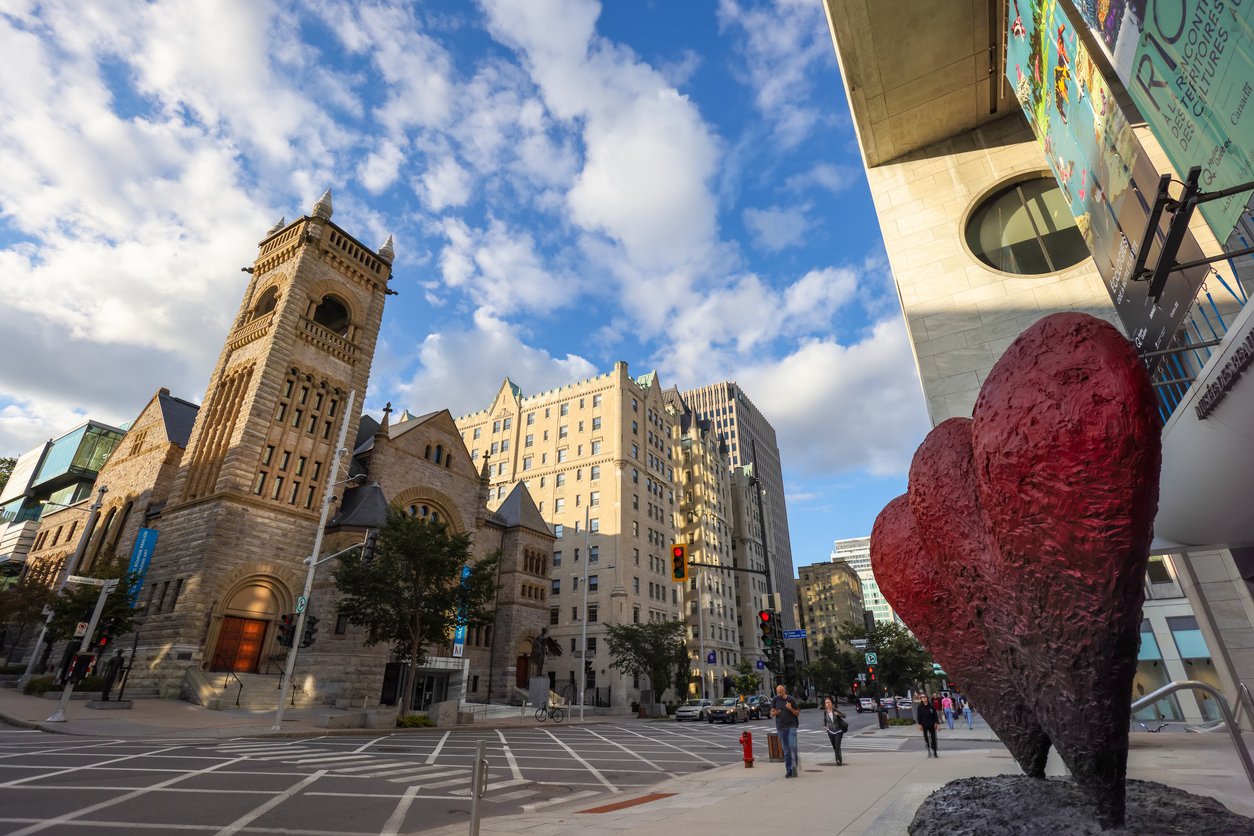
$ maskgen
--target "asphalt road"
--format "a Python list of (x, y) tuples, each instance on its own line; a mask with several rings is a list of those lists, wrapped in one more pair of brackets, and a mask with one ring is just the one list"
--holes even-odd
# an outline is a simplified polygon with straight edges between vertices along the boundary
[[(84, 738), (0, 728), (0, 834), (98, 834), (175, 833), (246, 834), (397, 834), (417, 832), (469, 819), (471, 769), (478, 741), (485, 741), (490, 772), (483, 816), (496, 816), (586, 798), (590, 806), (639, 793), (667, 778), (740, 761), (739, 735), (746, 729), (755, 732), (757, 758), (766, 753), (762, 738), (774, 725), (768, 720), (732, 725), (624, 719), (620, 722), (579, 725), (546, 723), (524, 728), (433, 730), (353, 737), (131, 740)], [(856, 733), (875, 726), (874, 716), (850, 714), (851, 732), (844, 745), (845, 760), (922, 745), (914, 739), (861, 737)], [(803, 767), (809, 758), (831, 761), (832, 753), (816, 710), (804, 712), (799, 740)]]

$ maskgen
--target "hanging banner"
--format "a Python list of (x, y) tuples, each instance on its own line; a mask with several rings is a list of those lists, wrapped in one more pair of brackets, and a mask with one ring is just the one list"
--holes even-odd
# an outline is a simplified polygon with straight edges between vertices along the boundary
[[(1148, 297), (1148, 282), (1133, 282), (1131, 273), (1160, 180), (1105, 80), (1057, 0), (1011, 0), (1007, 24), (1006, 73), (1082, 234), (1128, 335), (1141, 353), (1168, 349), (1208, 271), (1204, 268), (1174, 274), (1157, 306)], [(1192, 235), (1187, 235), (1178, 255), (1180, 262), (1203, 257)], [(1154, 355), (1146, 360), (1152, 373), (1161, 359)]]
[[(1200, 188), (1206, 193), (1254, 180), (1254, 83), (1254, 0), (1076, 0), (1076, 9), (1085, 22), (1103, 42), (1117, 74), (1182, 178), (1194, 166), (1201, 166)], [(1227, 241), (1251, 197), (1248, 192), (1199, 205), (1199, 210), (1220, 242)]]
[(131, 608), (135, 606), (154, 552), (159, 534), (158, 530), (141, 527), (138, 531), (129, 560), (127, 572), (133, 579), (134, 585), (130, 591), (129, 601)]
[[(464, 613), (459, 613), (459, 617), (454, 632), (454, 640), (452, 650), (452, 656), (455, 658), (462, 658), (464, 654), (464, 649), (467, 636), (467, 626), (464, 619)], [(468, 566), (464, 566), (461, 575), (461, 582), (463, 586), (471, 573), (471, 568)]]

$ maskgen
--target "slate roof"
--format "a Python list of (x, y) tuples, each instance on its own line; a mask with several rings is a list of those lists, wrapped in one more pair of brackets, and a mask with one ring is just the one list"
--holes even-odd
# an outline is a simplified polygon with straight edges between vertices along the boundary
[(494, 516), (499, 518), (505, 527), (521, 527), (552, 536), (552, 530), (542, 517), (524, 484), (519, 481), (496, 511)]
[(163, 389), (158, 394), (159, 405), (162, 413), (167, 440), (185, 448), (190, 437), (200, 405), (170, 395), (169, 390)]

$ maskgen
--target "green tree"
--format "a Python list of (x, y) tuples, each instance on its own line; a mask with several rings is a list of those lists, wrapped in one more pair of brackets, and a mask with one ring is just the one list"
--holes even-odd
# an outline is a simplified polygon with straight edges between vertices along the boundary
[(31, 567), (12, 584), (0, 590), (0, 628), (6, 625), (17, 628), (16, 635), (9, 636), (7, 664), (13, 661), (13, 654), (19, 647), (28, 628), (42, 619), (43, 608), (52, 604), (56, 597), (52, 587), (56, 580), (51, 567), (41, 564)]
[(838, 695), (848, 693), (852, 682), (856, 677), (862, 657), (839, 647), (831, 637), (826, 637), (819, 644), (815, 658), (806, 668), (806, 674), (820, 695)]
[(678, 695), (681, 700), (686, 691), (689, 662), (684, 641), (685, 624), (682, 620), (613, 625), (607, 627), (606, 642), (612, 667), (629, 676), (647, 676), (651, 688), (655, 689), (655, 700), (660, 701), (662, 694), (675, 678), (677, 665), (683, 671), (685, 685)]
[(926, 650), (908, 630), (896, 623), (876, 622), (874, 630), (867, 631), (862, 624), (850, 621), (844, 623), (838, 631), (838, 635), (841, 640), (863, 639), (867, 641), (866, 652), (876, 652), (878, 659), (876, 670), (877, 680), (883, 692), (899, 694), (933, 680), (932, 660)]
[(762, 678), (756, 671), (752, 662), (742, 657), (735, 667), (735, 673), (733, 677), (733, 685), (738, 695), (751, 695), (756, 694), (761, 686)]
[(17, 460), (15, 457), (6, 457), (0, 457), (0, 489), (2, 491), (10, 477)]
[[(495, 617), (499, 552), (472, 564), (470, 534), (453, 534), (444, 523), (411, 516), (397, 507), (391, 507), (371, 562), (352, 556), (341, 561), (333, 574), (342, 596), (338, 608), (351, 624), (367, 628), (366, 644), (391, 643), (396, 657), (408, 663), (397, 712), (403, 716), (412, 704), (418, 669), (426, 662), (428, 646), (447, 641), (460, 620), (472, 627), (488, 625)], [(469, 566), (471, 571), (463, 578), (463, 568)]]

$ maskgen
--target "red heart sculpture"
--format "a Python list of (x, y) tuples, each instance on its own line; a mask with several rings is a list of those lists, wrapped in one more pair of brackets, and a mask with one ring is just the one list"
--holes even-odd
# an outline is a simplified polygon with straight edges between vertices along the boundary
[[(1034, 735), (1038, 725), (1097, 806), (1099, 820), (1108, 828), (1123, 823), (1128, 724), (1145, 572), (1155, 511), (1161, 450), (1155, 400), (1145, 368), (1126, 339), (1107, 323), (1082, 313), (1046, 316), (1020, 335), (989, 373), (975, 407), (969, 456), (960, 425), (942, 424), (924, 441), (911, 472), (908, 502), (915, 533), (897, 511), (884, 510), (879, 543), (872, 537), (872, 561), (882, 563), (887, 576), (902, 575), (903, 538), (914, 537), (939, 568), (936, 579), (958, 603), (950, 612), (950, 622), (981, 636), (989, 649), (992, 669), (981, 672), (987, 687), (1014, 687), (1021, 695), (1018, 706), (1036, 720), (1018, 727)], [(935, 596), (923, 602), (906, 587), (885, 596), (912, 628), (934, 620)]]

